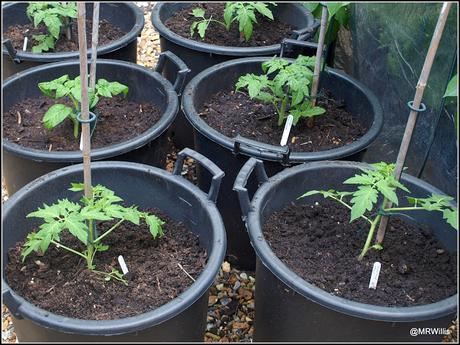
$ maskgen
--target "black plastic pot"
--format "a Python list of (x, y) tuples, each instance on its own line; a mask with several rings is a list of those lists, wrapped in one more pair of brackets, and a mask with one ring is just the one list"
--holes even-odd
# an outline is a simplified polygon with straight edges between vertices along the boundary
[[(109, 59), (122, 60), (136, 63), (137, 53), (137, 37), (139, 37), (144, 25), (144, 18), (142, 10), (132, 3), (126, 2), (108, 3), (102, 2), (100, 9), (100, 20), (104, 19), (112, 23), (117, 26), (126, 33), (123, 37), (107, 45), (101, 46), (97, 48), (98, 57)], [(41, 53), (37, 53), (17, 51), (6, 41), (10, 40), (3, 40), (3, 77), (4, 79), (18, 72), (23, 71), (29, 68), (47, 63), (75, 59), (79, 57), (79, 52)], [(5, 32), (7, 28), (14, 25), (31, 23), (26, 14), (27, 2), (17, 2), (8, 4), (2, 6), (3, 18), (3, 31)], [(92, 3), (87, 3), (87, 19), (92, 18)], [(92, 53), (89, 50), (88, 55)]]
[[(262, 161), (251, 158), (242, 168), (235, 182), (234, 188), (238, 193), (250, 238), (257, 255), (256, 281), (257, 281), (255, 330), (254, 341), (331, 341), (335, 342), (378, 341), (404, 342), (409, 341), (441, 341), (442, 335), (413, 335), (419, 328), (446, 329), (454, 318), (457, 307), (457, 295), (432, 304), (412, 307), (384, 307), (360, 303), (335, 296), (305, 281), (288, 268), (273, 252), (263, 236), (262, 227), (267, 218), (274, 212), (293, 202), (310, 203), (317, 199), (295, 201), (303, 192), (314, 189), (340, 188), (345, 179), (359, 172), (361, 168), (369, 168), (367, 164), (354, 162), (332, 161), (313, 162), (290, 168), (268, 179)], [(448, 250), (456, 251), (457, 241), (457, 232), (442, 219), (442, 215), (431, 212), (410, 213), (418, 223), (428, 226)], [(402, 180), (414, 196), (425, 197), (433, 193), (444, 194), (420, 179), (403, 174)], [(250, 202), (246, 183), (255, 168), (261, 185)], [(400, 199), (407, 203), (400, 194)]]
[[(179, 108), (176, 90), (181, 92), (187, 69), (184, 63), (170, 52), (164, 52), (156, 69), (160, 71), (167, 56), (177, 64), (179, 72), (174, 86), (157, 72), (129, 62), (113, 60), (97, 59), (97, 77), (121, 82), (129, 86), (129, 99), (140, 102), (147, 102), (152, 103), (159, 107), (163, 114), (160, 120), (149, 129), (140, 135), (124, 142), (92, 150), (91, 155), (93, 160), (102, 160), (106, 159), (132, 161), (157, 166), (164, 167), (168, 146), (167, 129), (173, 121)], [(23, 147), (4, 139), (2, 143), (3, 149), (3, 174), (7, 190), (10, 195), (29, 182), (44, 174), (71, 164), (82, 162), (82, 153), (78, 151), (59, 151), (51, 152)], [(22, 100), (39, 96), (40, 92), (37, 86), (38, 82), (51, 80), (68, 73), (72, 79), (79, 74), (79, 60), (68, 61), (42, 65), (28, 70), (7, 79), (3, 85), (3, 111), (7, 111), (12, 105)]]
[[(194, 128), (195, 144), (195, 149), (205, 155), (211, 157), (225, 171), (227, 178), (223, 183), (221, 194), (217, 203), (227, 229), (229, 259), (237, 263), (241, 268), (254, 269), (255, 265), (255, 255), (244, 226), (240, 218), (240, 210), (236, 194), (232, 192), (232, 183), (248, 156), (264, 160), (268, 171), (273, 174), (288, 166), (310, 161), (343, 159), (350, 160), (359, 160), (367, 147), (374, 141), (381, 129), (383, 121), (382, 109), (375, 95), (366, 87), (354, 79), (334, 69), (326, 69), (321, 76), (320, 83), (328, 88), (336, 98), (345, 100), (347, 108), (356, 119), (368, 128), (368, 132), (356, 141), (343, 147), (317, 152), (288, 152), (285, 148), (261, 143), (241, 137), (231, 138), (225, 136), (214, 129), (198, 116), (197, 110), (216, 93), (223, 90), (233, 90), (238, 77), (247, 73), (262, 74), (261, 63), (269, 58), (256, 57), (228, 61), (209, 68), (198, 75), (186, 86), (182, 98), (182, 110)], [(199, 169), (197, 178), (201, 186), (209, 185), (208, 178)], [(250, 181), (250, 187), (255, 191), (256, 186), (255, 181)]]
[[(280, 51), (280, 44), (276, 44), (268, 46), (252, 47), (241, 47), (221, 46), (205, 43), (182, 37), (175, 33), (165, 26), (164, 22), (177, 12), (185, 8), (191, 7), (193, 3), (158, 3), (153, 9), (151, 19), (153, 25), (160, 35), (160, 41), (161, 51), (171, 51), (182, 58), (192, 71), (188, 80), (191, 80), (195, 75), (208, 68), (219, 63), (233, 59), (254, 56), (269, 56), (278, 55)], [(314, 37), (317, 28), (319, 24), (308, 10), (300, 4), (290, 3), (279, 3), (272, 9), (275, 18), (283, 22), (288, 23), (297, 28), (294, 32), (291, 38), (293, 38), (304, 41)], [(172, 128), (176, 146), (181, 147), (193, 147), (193, 142), (192, 129), (182, 113), (180, 111)], [(173, 76), (172, 72), (167, 67), (164, 74), (168, 80)], [(312, 44), (311, 55), (314, 55), (316, 45)]]
[[(205, 333), (208, 298), (208, 290), (218, 272), (224, 257), (226, 244), (225, 229), (215, 203), (223, 173), (216, 165), (206, 158), (189, 149), (185, 149), (181, 152), (173, 174), (160, 169), (141, 164), (125, 162), (100, 162), (92, 163), (92, 174), (93, 184), (101, 184), (113, 190), (129, 204), (135, 204), (142, 208), (158, 207), (176, 221), (182, 222), (193, 232), (199, 235), (200, 245), (209, 253), (206, 266), (190, 287), (175, 299), (154, 310), (132, 317), (115, 320), (100, 321), (75, 319), (54, 314), (34, 306), (15, 293), (8, 285), (2, 273), (2, 293), (3, 301), (12, 314), (15, 332), (20, 342), (115, 342), (119, 341), (130, 342), (172, 342), (187, 341), (202, 342)], [(83, 169), (81, 164), (54, 171), (32, 182), (20, 190), (4, 204), (3, 223), (3, 243), (2, 251), (4, 267), (8, 264), (8, 249), (23, 239), (38, 223), (25, 216), (44, 203), (50, 204), (61, 198), (75, 199), (79, 197), (67, 190), (71, 182), (83, 181)], [(210, 170), (214, 177), (208, 196), (194, 185), (181, 177), (183, 161), (188, 155)]]

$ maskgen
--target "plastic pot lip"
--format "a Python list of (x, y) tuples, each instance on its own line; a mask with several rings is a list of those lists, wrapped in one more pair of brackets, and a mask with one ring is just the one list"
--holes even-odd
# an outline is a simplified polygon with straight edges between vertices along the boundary
[[(212, 224), (211, 229), (213, 237), (211, 253), (203, 270), (190, 287), (173, 300), (155, 309), (139, 315), (115, 320), (105, 320), (101, 321), (76, 319), (55, 314), (35, 306), (14, 292), (4, 278), (4, 274), (2, 270), (2, 297), (9, 293), (14, 300), (15, 305), (19, 305), (18, 311), (24, 318), (29, 319), (45, 327), (56, 329), (63, 332), (93, 335), (115, 335), (139, 331), (162, 323), (174, 317), (197, 301), (208, 289), (212, 284), (224, 259), (226, 247), (226, 235), (222, 219), (216, 205), (208, 199), (206, 194), (193, 184), (180, 176), (174, 175), (164, 170), (143, 164), (117, 161), (92, 162), (92, 170), (116, 169), (143, 173), (146, 179), (152, 177), (166, 179), (169, 183), (178, 185), (191, 191), (198, 199), (202, 208), (206, 210)], [(32, 193), (40, 186), (57, 177), (69, 175), (82, 171), (83, 163), (71, 166), (65, 167), (47, 174), (31, 182), (22, 188), (4, 203), (4, 210), (3, 217), (7, 217), (13, 204), (19, 203), (25, 195)]]
[[(126, 46), (137, 39), (143, 29), (144, 23), (144, 18), (142, 10), (133, 3), (129, 2), (120, 2), (119, 4), (128, 8), (135, 16), (135, 23), (130, 31), (120, 38), (106, 45), (101, 46), (97, 48), (98, 55), (110, 53)], [(48, 62), (52, 62), (65, 60), (76, 59), (79, 57), (79, 51), (50, 53), (39, 53), (25, 52), (17, 49), (16, 57), (25, 61)], [(6, 10), (9, 8), (17, 5), (17, 3), (9, 3), (11, 4), (2, 5), (2, 11)], [(10, 56), (3, 45), (2, 50), (4, 58)], [(92, 52), (88, 51), (88, 56), (89, 58)]]
[[(383, 125), (383, 111), (380, 103), (374, 93), (363, 84), (351, 77), (336, 69), (331, 68), (327, 68), (325, 72), (331, 74), (354, 86), (366, 95), (372, 107), (374, 119), (372, 125), (365, 134), (350, 144), (336, 148), (327, 150), (312, 152), (292, 152), (289, 157), (289, 163), (297, 163), (322, 160), (334, 160), (349, 156), (361, 151), (370, 146), (377, 137), (380, 132)], [(208, 76), (219, 72), (219, 70), (229, 68), (236, 68), (239, 64), (250, 63), (261, 63), (272, 57), (250, 57), (227, 61), (208, 68), (197, 75), (188, 83), (183, 93), (181, 107), (186, 117), (195, 129), (210, 140), (232, 151), (233, 151), (235, 143), (235, 139), (224, 135), (210, 126), (199, 116), (195, 107), (194, 100), (195, 91), (199, 86)], [(272, 152), (278, 150), (282, 147), (259, 142), (259, 148), (247, 147), (244, 145), (240, 145), (240, 152), (248, 156), (271, 161), (281, 161), (282, 157)]]
[[(322, 161), (306, 163), (286, 169), (270, 178), (268, 182), (262, 184), (256, 192), (251, 202), (251, 207), (246, 221), (249, 237), (258, 257), (264, 266), (289, 287), (304, 297), (332, 310), (349, 315), (369, 320), (392, 322), (404, 322), (430, 320), (445, 316), (456, 311), (458, 293), (438, 302), (425, 305), (409, 307), (385, 307), (357, 302), (333, 295), (307, 282), (296, 274), (276, 256), (266, 241), (262, 231), (262, 226), (259, 216), (266, 195), (273, 186), (290, 177), (300, 172), (313, 170), (324, 167), (336, 169), (351, 168), (369, 168), (367, 163), (343, 161)], [(444, 193), (431, 185), (419, 179), (403, 173), (402, 178), (407, 181), (416, 184), (429, 191), (440, 194)]]
[[(151, 16), (151, 22), (155, 29), (159, 32), (160, 36), (180, 46), (188, 48), (192, 50), (219, 55), (238, 56), (244, 57), (245, 56), (260, 56), (278, 54), (281, 48), (281, 44), (277, 44), (265, 46), (251, 47), (246, 47), (224, 46), (201, 42), (185, 38), (175, 33), (164, 25), (160, 18), (160, 12), (163, 6), (167, 6), (172, 3), (159, 2), (153, 8)], [(309, 17), (312, 23), (315, 21), (311, 13), (300, 5), (296, 3), (286, 3), (299, 8)]]
[[(113, 68), (126, 67), (133, 69), (145, 74), (159, 82), (163, 90), (159, 91), (165, 93), (167, 97), (167, 106), (162, 115), (159, 121), (146, 131), (136, 137), (114, 144), (92, 150), (91, 155), (92, 159), (96, 160), (105, 159), (126, 153), (141, 147), (158, 137), (167, 129), (174, 120), (179, 108), (178, 96), (170, 82), (164, 78), (161, 74), (145, 67), (129, 62), (119, 60), (103, 59), (98, 59), (96, 64), (113, 66)], [(52, 162), (62, 163), (69, 162), (82, 162), (82, 156), (81, 151), (58, 151), (52, 152), (24, 147), (4, 139), (2, 141), (3, 148), (7, 153), (35, 161)], [(27, 77), (37, 71), (54, 69), (56, 67), (78, 65), (80, 60), (69, 60), (67, 61), (50, 63), (34, 67), (9, 77), (3, 82), (2, 90), (23, 77)]]

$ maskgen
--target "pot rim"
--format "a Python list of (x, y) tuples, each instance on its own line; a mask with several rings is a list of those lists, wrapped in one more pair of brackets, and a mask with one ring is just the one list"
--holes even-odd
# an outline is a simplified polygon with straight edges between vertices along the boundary
[[(98, 59), (96, 64), (112, 66), (114, 68), (130, 68), (146, 74), (157, 81), (163, 89), (159, 91), (165, 93), (167, 100), (167, 106), (158, 122), (141, 134), (133, 138), (114, 144), (91, 150), (91, 155), (92, 159), (97, 160), (105, 159), (129, 152), (141, 147), (158, 137), (167, 130), (170, 125), (174, 120), (179, 108), (178, 96), (170, 82), (157, 72), (134, 63), (119, 60), (103, 59)], [(3, 138), (2, 143), (3, 149), (9, 153), (17, 156), (35, 161), (50, 162), (82, 162), (82, 156), (81, 151), (49, 151), (30, 148), (13, 143)], [(21, 77), (26, 77), (38, 71), (45, 70), (50, 70), (56, 67), (78, 65), (80, 60), (68, 60), (61, 62), (49, 63), (31, 68), (11, 76), (5, 80), (1, 90), (16, 82), (20, 82)]]
[[(213, 238), (212, 243), (212, 249), (204, 268), (193, 284), (173, 300), (153, 310), (135, 316), (112, 320), (89, 320), (77, 319), (52, 313), (35, 306), (14, 292), (7, 283), (2, 269), (2, 297), (8, 296), (8, 300), (17, 308), (17, 312), (24, 317), (42, 326), (64, 332), (91, 335), (116, 335), (138, 331), (157, 325), (174, 317), (197, 301), (208, 289), (212, 284), (224, 259), (226, 247), (226, 234), (222, 219), (216, 205), (208, 199), (206, 194), (193, 184), (184, 178), (161, 169), (138, 163), (116, 161), (92, 162), (92, 170), (122, 169), (128, 171), (136, 171), (144, 174), (146, 178), (158, 178), (165, 179), (171, 184), (186, 188), (194, 194), (211, 221), (212, 225), (211, 229)], [(49, 173), (31, 182), (22, 188), (4, 203), (3, 217), (7, 217), (13, 205), (19, 202), (23, 196), (34, 192), (37, 188), (58, 177), (82, 172), (84, 164), (78, 164), (60, 169)]]
[[(289, 163), (295, 163), (319, 160), (329, 160), (343, 158), (354, 154), (370, 146), (377, 137), (380, 132), (383, 125), (383, 111), (380, 103), (374, 93), (363, 84), (355, 79), (336, 69), (330, 68), (326, 68), (326, 73), (329, 73), (339, 78), (352, 85), (366, 95), (372, 107), (374, 119), (372, 124), (365, 134), (350, 144), (335, 148), (321, 151), (311, 152), (292, 152), (289, 156)], [(207, 77), (224, 69), (231, 68), (237, 68), (239, 64), (252, 63), (261, 63), (272, 57), (250, 57), (231, 60), (210, 67), (201, 72), (190, 81), (183, 92), (181, 106), (184, 113), (188, 120), (197, 131), (210, 140), (232, 151), (234, 150), (235, 144), (235, 139), (224, 135), (206, 123), (198, 114), (195, 107), (194, 97), (197, 89), (200, 85)], [(241, 153), (249, 156), (272, 161), (281, 161), (282, 157), (273, 152), (282, 150), (281, 146), (277, 146), (254, 141), (258, 147), (252, 147), (241, 145), (240, 148)], [(286, 59), (292, 61), (294, 59)]]
[[(341, 297), (335, 296), (304, 280), (296, 274), (276, 256), (266, 241), (263, 234), (261, 221), (259, 216), (267, 195), (271, 188), (282, 181), (300, 172), (304, 172), (321, 167), (326, 167), (335, 169), (350, 168), (358, 169), (371, 167), (367, 163), (340, 161), (322, 161), (303, 164), (289, 168), (269, 178), (268, 183), (263, 183), (256, 192), (251, 202), (251, 206), (247, 218), (247, 227), (252, 246), (264, 266), (286, 285), (304, 297), (332, 310), (349, 315), (370, 320), (393, 322), (403, 322), (429, 320), (445, 316), (456, 311), (458, 293), (435, 303), (409, 307), (385, 307), (354, 301)], [(404, 173), (402, 179), (418, 185), (432, 193), (444, 194), (442, 191), (419, 179)]]
[[(124, 6), (135, 15), (135, 23), (130, 31), (120, 38), (106, 45), (101, 46), (97, 48), (98, 55), (110, 53), (126, 46), (137, 39), (143, 29), (144, 23), (144, 16), (142, 10), (133, 3), (129, 2), (121, 2), (115, 4)], [(25, 52), (17, 49), (16, 53), (16, 57), (25, 61), (48, 62), (53, 62), (62, 60), (75, 59), (79, 57), (79, 51), (50, 53), (39, 53)], [(21, 3), (9, 3), (11, 4), (2, 5), (2, 12), (14, 6), (16, 6)], [(9, 57), (8, 51), (3, 45), (2, 50), (4, 58)], [(90, 49), (88, 52), (88, 57), (92, 56)], [(102, 2), (102, 6), (111, 4)]]
[[(197, 41), (180, 36), (168, 28), (162, 21), (160, 17), (161, 10), (164, 6), (168, 6), (174, 3), (162, 2), (158, 2), (154, 7), (152, 11), (151, 18), (152, 25), (160, 34), (160, 36), (180, 46), (188, 48), (192, 50), (219, 55), (240, 56), (256, 56), (277, 54), (281, 48), (281, 44), (277, 44), (265, 46), (250, 47), (225, 46), (206, 43)], [(313, 15), (305, 8), (299, 4), (295, 3), (285, 3), (285, 4), (294, 6), (303, 12), (309, 19), (310, 25), (313, 25), (314, 21)]]

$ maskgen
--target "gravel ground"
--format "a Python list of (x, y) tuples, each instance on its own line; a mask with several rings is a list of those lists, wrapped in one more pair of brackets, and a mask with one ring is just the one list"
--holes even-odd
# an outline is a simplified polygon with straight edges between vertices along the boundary
[[(254, 299), (255, 285), (254, 272), (248, 272), (240, 271), (231, 266), (228, 262), (224, 261), (214, 284), (210, 289), (207, 319), (207, 326), (204, 342), (252, 342), (254, 313)], [(144, 10), (145, 18), (145, 25), (140, 38), (138, 38), (138, 63), (150, 68), (156, 65), (160, 51), (158, 34), (151, 25), (150, 14), (155, 2), (135, 2)], [(2, 343), (12, 343), (17, 342), (12, 323), (11, 316), (6, 307), (2, 305)], [(196, 182), (196, 175), (193, 160), (187, 159), (183, 171), (183, 175), (194, 183)], [(450, 334), (444, 337), (444, 342), (458, 342), (457, 335), (457, 321), (449, 327)], [(168, 155), (166, 169), (172, 171), (177, 151), (171, 142), (171, 149)], [(2, 183), (2, 203), (8, 198)]]

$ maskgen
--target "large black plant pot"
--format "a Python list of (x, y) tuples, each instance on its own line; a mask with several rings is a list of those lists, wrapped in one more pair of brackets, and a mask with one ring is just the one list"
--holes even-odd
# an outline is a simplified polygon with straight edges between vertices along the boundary
[[(182, 61), (169, 52), (164, 52), (160, 58), (157, 70), (161, 70), (167, 56), (177, 64), (179, 71), (176, 82), (174, 86), (157, 72), (132, 63), (115, 60), (97, 59), (97, 78), (104, 78), (108, 80), (115, 80), (129, 86), (128, 98), (134, 101), (152, 103), (162, 111), (162, 118), (149, 129), (137, 137), (115, 144), (92, 150), (91, 155), (92, 160), (120, 160), (137, 162), (161, 167), (165, 166), (166, 155), (169, 145), (166, 131), (176, 116), (179, 106), (177, 91), (181, 91), (185, 75), (180, 71), (188, 71)], [(34, 179), (51, 171), (68, 165), (82, 162), (82, 151), (47, 151), (27, 148), (3, 139), (2, 143), (3, 153), (3, 174), (8, 192), (11, 195), (23, 186)], [(7, 111), (12, 105), (25, 99), (40, 96), (40, 91), (37, 86), (39, 82), (52, 80), (66, 74), (73, 78), (79, 74), (79, 60), (68, 61), (42, 65), (13, 76), (7, 79), (3, 85), (3, 111)]]
[[(208, 299), (208, 289), (214, 281), (225, 254), (226, 240), (224, 226), (214, 202), (219, 190), (219, 185), (223, 175), (219, 168), (206, 158), (187, 149), (180, 153), (174, 174), (142, 164), (125, 162), (100, 162), (92, 163), (92, 174), (93, 184), (101, 184), (113, 190), (129, 204), (135, 204), (142, 208), (158, 207), (173, 219), (184, 223), (188, 229), (199, 236), (200, 245), (208, 252), (208, 260), (201, 274), (189, 288), (176, 298), (158, 308), (136, 316), (120, 319), (103, 321), (75, 319), (54, 314), (33, 305), (15, 293), (7, 283), (2, 270), (2, 295), (3, 301), (12, 314), (15, 331), (20, 342), (168, 342), (203, 341), (205, 331)], [(25, 216), (44, 203), (53, 204), (57, 199), (68, 198), (72, 200), (75, 194), (67, 190), (71, 182), (83, 181), (83, 169), (82, 164), (64, 168), (46, 175), (30, 183), (19, 191), (4, 204), (2, 252), (4, 267), (8, 264), (8, 249), (14, 246), (16, 242), (23, 240), (38, 223)], [(214, 177), (214, 182), (208, 195), (182, 177), (181, 173), (183, 161), (186, 156), (190, 156), (210, 169)]]
[[(210, 157), (225, 171), (227, 178), (223, 183), (222, 191), (217, 204), (224, 220), (228, 234), (228, 252), (230, 259), (239, 264), (241, 268), (254, 269), (255, 265), (255, 255), (245, 228), (240, 216), (240, 209), (236, 195), (232, 190), (233, 182), (248, 156), (263, 160), (270, 175), (278, 172), (285, 167), (301, 163), (329, 159), (360, 160), (365, 150), (377, 138), (383, 123), (382, 109), (375, 95), (366, 87), (354, 79), (334, 69), (327, 69), (321, 74), (320, 84), (324, 86), (331, 91), (334, 98), (346, 100), (346, 108), (358, 121), (368, 128), (367, 132), (353, 143), (338, 148), (315, 152), (292, 152), (288, 154), (285, 149), (280, 146), (274, 146), (241, 137), (232, 138), (225, 136), (211, 127), (198, 115), (198, 111), (204, 103), (221, 90), (234, 90), (234, 86), (239, 77), (247, 73), (262, 74), (261, 63), (269, 58), (256, 57), (228, 61), (211, 67), (202, 72), (190, 81), (183, 92), (182, 101), (182, 109), (185, 115), (194, 128), (195, 144), (195, 149), (199, 152)], [(209, 178), (199, 170), (198, 179), (200, 185), (207, 186)], [(250, 181), (249, 189), (255, 190), (257, 186), (254, 181)]]
[[(362, 168), (370, 168), (366, 163), (335, 161), (312, 162), (290, 168), (268, 179), (262, 161), (251, 158), (242, 169), (235, 182), (235, 189), (239, 195), (250, 238), (257, 255), (256, 281), (257, 281), (255, 329), (254, 341), (295, 342), (293, 341), (316, 342), (375, 342), (442, 341), (442, 333), (455, 317), (457, 306), (457, 294), (433, 304), (410, 307), (385, 307), (356, 302), (329, 293), (309, 283), (297, 275), (277, 257), (264, 237), (262, 229), (263, 225), (273, 212), (281, 209), (292, 202), (306, 203), (314, 200), (295, 200), (303, 193), (310, 190), (340, 189), (344, 180), (360, 172)], [(446, 249), (455, 252), (458, 241), (457, 232), (442, 219), (442, 215), (431, 212), (411, 212), (416, 222), (430, 228)], [(422, 197), (443, 193), (420, 179), (403, 174), (402, 181), (415, 197)], [(245, 184), (254, 169), (257, 173), (258, 179), (261, 184), (251, 201)]]
[[(140, 35), (144, 25), (144, 17), (141, 9), (132, 3), (127, 2), (111, 3), (102, 2), (100, 9), (100, 20), (104, 19), (114, 24), (126, 33), (123, 37), (110, 43), (110, 44), (98, 47), (98, 57), (109, 59), (122, 60), (136, 63), (137, 57), (137, 39)], [(18, 72), (23, 71), (29, 68), (47, 63), (75, 59), (79, 57), (79, 52), (35, 53), (29, 52), (17, 51), (7, 43), (7, 40), (3, 40), (3, 73), (2, 78), (4, 79)], [(3, 18), (3, 31), (5, 32), (7, 28), (14, 25), (31, 23), (26, 14), (27, 2), (18, 2), (7, 4), (2, 6)], [(92, 18), (92, 4), (87, 3), (87, 19)]]

